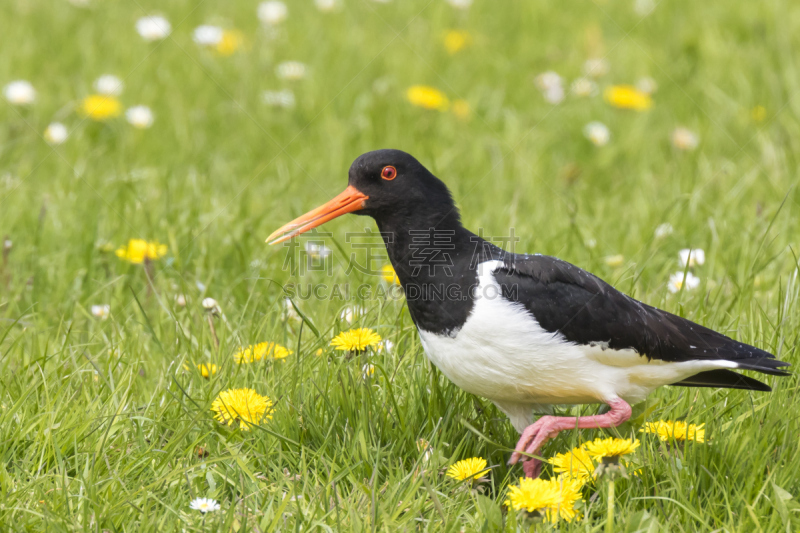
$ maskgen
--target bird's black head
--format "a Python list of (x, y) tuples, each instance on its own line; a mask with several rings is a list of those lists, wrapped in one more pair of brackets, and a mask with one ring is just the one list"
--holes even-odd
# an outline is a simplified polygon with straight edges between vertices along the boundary
[(443, 182), (437, 178), (412, 156), (400, 150), (384, 149), (366, 153), (357, 158), (350, 167), (348, 188), (334, 199), (285, 225), (272, 234), (267, 240), (270, 244), (281, 242), (318, 226), (327, 221), (346, 213), (372, 216), (380, 226), (388, 221), (395, 225), (405, 225), (412, 229), (419, 225), (421, 229), (427, 229), (444, 221), (459, 224), (459, 216), (449, 191)]

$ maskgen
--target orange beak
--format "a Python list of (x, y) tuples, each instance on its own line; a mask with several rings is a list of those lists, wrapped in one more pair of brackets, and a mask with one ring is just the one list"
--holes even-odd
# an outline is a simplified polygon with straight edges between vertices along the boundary
[(352, 186), (348, 186), (344, 191), (323, 205), (295, 219), (272, 233), (266, 240), (268, 244), (273, 245), (284, 241), (303, 233), (339, 216), (359, 210), (364, 207), (364, 203), (369, 197)]

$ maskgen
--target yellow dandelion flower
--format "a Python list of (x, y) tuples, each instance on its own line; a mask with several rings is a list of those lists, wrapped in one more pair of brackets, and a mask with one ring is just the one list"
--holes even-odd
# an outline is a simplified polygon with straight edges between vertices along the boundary
[(763, 122), (767, 117), (767, 111), (765, 107), (761, 105), (756, 105), (751, 111), (751, 117), (753, 121), (758, 122)]
[(106, 95), (90, 95), (83, 100), (79, 108), (81, 114), (95, 121), (104, 121), (119, 116), (122, 111), (122, 106), (119, 100), (112, 96)]
[(234, 354), (234, 358), (237, 363), (250, 363), (259, 361), (265, 358), (280, 359), (284, 359), (293, 352), (289, 350), (285, 347), (279, 344), (271, 342), (262, 342), (257, 344), (242, 348)]
[(360, 352), (371, 346), (378, 344), (383, 339), (375, 332), (368, 328), (357, 328), (339, 334), (331, 341), (330, 345), (335, 347), (335, 350)]
[(609, 266), (614, 267), (618, 267), (624, 264), (624, 256), (620, 254), (616, 254), (618, 255), (609, 256), (605, 258), (605, 263)]
[(458, 99), (453, 102), (452, 107), (452, 112), (456, 117), (460, 119), (465, 120), (469, 118), (471, 114), (471, 108), (468, 102), (462, 99)]
[(540, 512), (551, 522), (555, 523), (560, 519), (570, 522), (579, 514), (574, 507), (575, 503), (579, 500), (582, 483), (576, 480), (567, 480), (563, 478), (546, 480), (542, 479), (520, 478), (519, 486), (512, 486), (509, 491), (508, 498), (505, 502), (507, 506), (517, 511), (524, 510), (529, 513)]
[(140, 264), (147, 260), (152, 261), (157, 260), (166, 255), (168, 249), (166, 245), (161, 244), (157, 241), (148, 241), (141, 239), (130, 239), (127, 245), (117, 249), (115, 253), (119, 258), (135, 264)]
[(427, 109), (433, 110), (446, 111), (449, 107), (449, 101), (446, 95), (437, 89), (429, 86), (416, 85), (408, 88), (406, 95), (407, 99), (413, 105)]
[(480, 457), (474, 457), (472, 458), (458, 461), (449, 467), (446, 473), (448, 477), (455, 479), (459, 481), (470, 479), (474, 480), (483, 476), (490, 471), (486, 468), (487, 464), (486, 460)]
[(705, 433), (704, 424), (697, 425), (679, 421), (675, 422), (662, 420), (657, 422), (647, 423), (641, 432), (657, 434), (660, 440), (665, 441), (669, 441), (673, 439), (677, 441), (693, 441), (703, 443), (705, 442)]
[(320, 349), (317, 349), (315, 353), (315, 356), (319, 356), (323, 355), (324, 351), (321, 347)]
[(215, 412), (215, 419), (230, 426), (238, 421), (240, 429), (244, 431), (249, 430), (251, 425), (258, 425), (267, 420), (272, 418), (272, 402), (268, 397), (259, 395), (253, 389), (243, 388), (239, 389), (230, 389), (220, 392), (212, 404), (211, 410)]
[(214, 364), (198, 364), (197, 367), (200, 371), (203, 378), (208, 378), (216, 373), (219, 369), (218, 365)]
[(618, 461), (620, 457), (631, 453), (641, 445), (639, 439), (630, 439), (608, 438), (604, 439), (598, 438), (593, 441), (585, 442), (583, 446), (591, 457), (597, 461), (606, 459), (612, 462)]
[(612, 106), (624, 109), (630, 109), (638, 111), (643, 111), (652, 107), (652, 99), (650, 95), (630, 85), (616, 85), (607, 88), (604, 93), (605, 100)]
[(582, 447), (578, 447), (568, 452), (558, 454), (547, 461), (554, 466), (553, 472), (561, 474), (568, 479), (574, 479), (584, 483), (593, 477), (596, 465), (589, 453)]
[(391, 265), (384, 265), (381, 269), (381, 276), (387, 283), (400, 285), (399, 279), (397, 276), (395, 271)]
[(471, 43), (471, 36), (468, 32), (461, 30), (450, 30), (444, 34), (444, 45), (447, 51), (452, 55), (463, 49)]
[(215, 47), (217, 53), (222, 56), (229, 56), (236, 52), (244, 44), (244, 37), (242, 32), (238, 30), (233, 29), (231, 30), (224, 30), (222, 34), (221, 38)]

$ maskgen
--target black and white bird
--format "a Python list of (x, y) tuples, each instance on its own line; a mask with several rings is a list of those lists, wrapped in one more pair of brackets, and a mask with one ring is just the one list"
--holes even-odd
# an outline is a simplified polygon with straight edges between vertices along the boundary
[[(615, 427), (631, 417), (631, 404), (641, 401), (659, 386), (719, 387), (770, 392), (770, 386), (733, 370), (750, 370), (781, 376), (788, 363), (777, 360), (771, 353), (735, 340), (693, 322), (634, 300), (590, 273), (555, 257), (509, 253), (465, 229), (447, 186), (410, 155), (399, 150), (378, 150), (361, 155), (350, 167), (348, 188), (334, 199), (281, 227), (266, 240), (271, 244), (284, 241), (346, 213), (372, 216), (381, 232), (390, 260), (405, 291), (408, 308), (428, 358), (455, 384), (468, 392), (490, 399), (522, 434), (509, 463), (522, 461), (526, 475), (538, 476), (541, 464), (534, 458), (545, 441), (566, 429)], [(604, 403), (611, 408), (604, 414), (577, 418), (544, 416), (534, 423), (532, 414), (553, 405)]]

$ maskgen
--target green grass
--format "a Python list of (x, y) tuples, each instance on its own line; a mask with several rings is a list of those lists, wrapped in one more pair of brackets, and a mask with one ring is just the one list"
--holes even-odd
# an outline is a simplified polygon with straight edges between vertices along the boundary
[[(522, 473), (504, 466), (518, 435), (491, 402), (461, 392), (427, 362), (403, 301), (296, 300), (316, 329), (283, 319), (283, 284), (381, 283), (377, 276), (345, 272), (351, 246), (343, 236), (373, 224), (356, 216), (330, 223), (333, 271), (294, 275), (283, 268), (287, 248), (266, 246), (263, 239), (277, 227), (344, 188), (349, 163), (364, 151), (392, 146), (413, 154), (452, 188), (468, 228), (491, 235), (517, 234), (517, 250), (557, 255), (599, 275), (639, 299), (764, 348), (796, 365), (800, 322), (797, 278), (800, 193), (796, 187), (800, 149), (799, 4), (781, 0), (759, 3), (661, 2), (647, 18), (636, 15), (631, 2), (509, 2), (502, 7), (480, 0), (464, 13), (439, 0), (384, 3), (348, 0), (337, 13), (319, 13), (310, 2), (289, 4), (290, 16), (272, 39), (258, 26), (256, 2), (188, 1), (94, 2), (85, 10), (57, 0), (6, 0), (0, 4), (0, 84), (27, 78), (39, 91), (36, 104), (25, 109), (0, 103), (0, 232), (14, 242), (0, 273), (0, 521), (5, 531), (397, 531), (526, 531), (532, 523), (500, 510), (507, 489)], [(672, 388), (658, 390), (617, 433), (632, 436), (645, 417), (705, 422), (709, 441), (674, 452), (647, 435), (637, 453), (641, 475), (617, 482), (617, 531), (793, 531), (800, 530), (797, 378), (768, 378), (774, 393)], [(535, 74), (554, 69), (571, 82), (589, 56), (607, 57), (611, 70), (598, 84), (630, 83), (649, 75), (660, 85), (651, 110), (639, 114), (612, 108), (599, 96), (548, 105), (533, 85)], [(103, 125), (84, 120), (73, 110), (104, 72), (124, 78), (123, 105), (147, 104), (157, 117), (151, 130), (135, 131), (121, 117)], [(213, 421), (210, 404), (227, 387), (251, 387), (276, 401), (273, 420), (248, 432), (233, 431)], [(327, 346), (332, 336), (349, 326), (337, 317), (348, 304), (369, 309), (359, 321), (394, 342), (394, 349), (368, 356), (377, 373), (367, 382), (361, 376), (366, 357), (344, 358)], [(472, 105), (472, 119), (411, 107), (404, 92), (412, 84), (429, 84)], [(200, 49), (190, 38), (194, 26), (213, 22), (243, 31), (246, 47), (228, 58)], [(142, 267), (117, 260), (113, 248), (139, 236), (168, 244), (168, 256), (154, 264), (152, 287)], [(700, 288), (672, 295), (665, 286), (685, 246), (706, 250)], [(444, 466), (478, 455), (494, 467), (480, 495), (443, 477)], [(296, 351), (285, 362), (236, 366), (231, 356), (240, 345), (275, 340)], [(602, 531), (606, 521), (606, 487), (586, 490), (585, 519), (557, 527), (564, 531)], [(175, 30), (161, 43), (146, 43), (134, 32), (135, 19), (156, 10), (168, 16)], [(450, 57), (442, 46), (442, 34), (451, 27), (469, 30), (473, 45)], [(310, 66), (307, 79), (290, 83), (275, 78), (275, 64), (296, 59)], [(670, 145), (671, 131), (681, 124), (699, 133), (699, 149), (681, 153)], [(289, 111), (267, 107), (260, 94), (283, 88), (293, 89), (298, 105)], [(49, 148), (40, 135), (52, 120), (62, 120), (73, 133), (64, 145)], [(583, 126), (596, 119), (613, 132), (609, 145), (596, 149), (582, 135)], [(543, 453), (550, 455), (607, 432), (585, 431), (550, 441)], [(220, 344), (215, 346), (200, 300), (216, 298), (226, 318), (214, 321)], [(200, 496), (218, 499), (223, 510), (204, 517), (188, 507)], [(192, 365), (212, 361), (223, 369), (205, 381)], [(111, 318), (97, 321), (88, 310), (94, 304), (110, 304)], [(656, 241), (653, 229), (668, 221), (675, 233)], [(434, 449), (427, 462), (416, 444), (423, 437)], [(757, 104), (767, 108), (765, 121), (750, 118)], [(625, 262), (612, 268), (603, 259), (619, 253)], [(186, 294), (187, 307), (176, 306), (176, 295)]]

